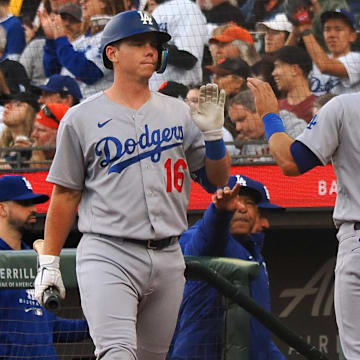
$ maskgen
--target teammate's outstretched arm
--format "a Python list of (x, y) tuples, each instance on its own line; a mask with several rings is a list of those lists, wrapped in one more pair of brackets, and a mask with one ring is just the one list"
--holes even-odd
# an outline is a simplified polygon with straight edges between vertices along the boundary
[(258, 113), (263, 120), (266, 134), (270, 149), (272, 155), (284, 174), (290, 176), (295, 176), (300, 174), (299, 170), (295, 162), (290, 150), (291, 145), (296, 141), (292, 138), (284, 131), (284, 127), (279, 116), (278, 101), (269, 84), (260, 80), (253, 78), (248, 78), (247, 83), (255, 98), (256, 107)]
[(318, 157), (305, 145), (301, 141), (295, 140), (287, 134), (282, 120), (278, 114), (278, 102), (275, 95), (272, 90), (270, 84), (254, 78), (248, 78), (247, 83), (254, 96), (257, 110), (263, 121), (266, 136), (272, 155), (284, 174), (288, 176), (297, 176), (317, 166), (322, 164)]
[(57, 288), (62, 298), (65, 298), (65, 288), (61, 277), (60, 268), (60, 253), (63, 246), (74, 222), (77, 208), (81, 197), (81, 191), (71, 189), (55, 184), (53, 190), (45, 224), (45, 229), (44, 244), (42, 254), (38, 256), (39, 264), (37, 276), (34, 283), (35, 291), (35, 296), (39, 303), (43, 305), (43, 295), (45, 290), (52, 286)]
[(206, 152), (206, 156), (205, 167), (208, 180), (215, 186), (226, 186), (230, 173), (231, 158), (226, 149), (223, 139), (224, 107), (226, 95), (224, 90), (219, 91), (219, 90), (216, 84), (209, 84), (201, 86), (199, 93), (199, 111), (192, 111), (192, 116), (196, 124), (204, 135)]

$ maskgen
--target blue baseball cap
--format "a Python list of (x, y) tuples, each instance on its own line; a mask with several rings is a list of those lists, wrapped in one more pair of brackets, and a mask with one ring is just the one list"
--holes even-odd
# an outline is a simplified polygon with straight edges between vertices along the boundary
[(357, 21), (355, 17), (352, 13), (347, 10), (343, 8), (337, 8), (337, 9), (326, 11), (321, 14), (321, 22), (324, 26), (324, 24), (328, 19), (333, 18), (339, 18), (344, 19), (355, 31), (357, 28)]
[(228, 183), (228, 187), (233, 188), (238, 182), (241, 186), (239, 194), (246, 194), (250, 193), (254, 198), (255, 202), (259, 208), (268, 209), (276, 209), (281, 210), (285, 208), (270, 202), (270, 195), (268, 190), (265, 185), (244, 175), (237, 174), (230, 177)]
[(37, 86), (37, 88), (45, 91), (54, 93), (61, 92), (65, 92), (71, 94), (75, 99), (79, 100), (83, 98), (81, 91), (78, 84), (75, 79), (69, 76), (60, 75), (56, 74), (49, 77), (49, 79), (46, 85)]
[(49, 196), (44, 194), (36, 193), (33, 192), (32, 187), (29, 181), (25, 177), (16, 175), (6, 175), (1, 177), (0, 178), (0, 201), (13, 201), (32, 200), (32, 203), (37, 204), (43, 203), (49, 200)]

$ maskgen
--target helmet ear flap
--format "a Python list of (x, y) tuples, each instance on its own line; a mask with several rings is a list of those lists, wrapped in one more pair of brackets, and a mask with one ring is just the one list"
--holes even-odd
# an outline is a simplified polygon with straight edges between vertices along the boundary
[(167, 49), (163, 48), (163, 46), (161, 45), (158, 50), (158, 61), (156, 71), (158, 73), (162, 73), (165, 71), (167, 63), (168, 51)]

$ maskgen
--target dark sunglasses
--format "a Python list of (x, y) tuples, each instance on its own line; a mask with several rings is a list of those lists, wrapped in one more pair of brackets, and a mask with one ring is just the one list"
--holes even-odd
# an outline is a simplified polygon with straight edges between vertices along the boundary
[(44, 115), (52, 119), (58, 124), (60, 123), (59, 121), (52, 112), (50, 108), (46, 105), (43, 105), (41, 108), (42, 112), (43, 110)]

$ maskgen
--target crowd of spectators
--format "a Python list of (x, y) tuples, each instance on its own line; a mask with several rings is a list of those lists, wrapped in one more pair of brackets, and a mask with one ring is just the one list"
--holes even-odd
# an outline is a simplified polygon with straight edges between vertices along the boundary
[[(172, 38), (168, 46), (168, 65), (164, 73), (155, 73), (150, 80), (150, 88), (184, 100), (204, 83), (213, 82), (227, 91), (226, 117), (224, 131), (226, 144), (232, 156), (234, 164), (248, 162), (272, 162), (265, 139), (262, 125), (255, 113), (246, 84), (246, 78), (250, 76), (262, 79), (270, 83), (279, 100), (279, 107), (286, 121), (286, 128), (294, 136), (309, 122), (316, 111), (315, 104), (319, 96), (328, 94), (337, 95), (347, 92), (354, 92), (360, 90), (360, 55), (357, 37), (359, 17), (358, 1), (334, 0), (312, 0), (305, 20), (295, 22), (286, 11), (285, 1), (227, 0), (59, 0), (23, 1), (22, 6), (14, 11), (13, 0), (0, 0), (0, 136), (1, 156), (1, 167), (13, 167), (10, 148), (20, 144), (33, 146), (37, 143), (33, 135), (36, 114), (44, 104), (57, 103), (73, 106), (92, 95), (109, 87), (112, 81), (112, 72), (104, 67), (99, 51), (101, 34), (105, 25), (114, 14), (129, 9), (147, 10), (153, 15), (162, 30), (169, 32)], [(21, 123), (15, 129), (9, 118), (9, 113), (20, 110), (13, 104), (24, 104), (24, 114), (17, 117)], [(32, 155), (28, 152), (21, 166), (30, 166), (26, 161)], [(14, 140), (20, 136), (20, 142)]]

